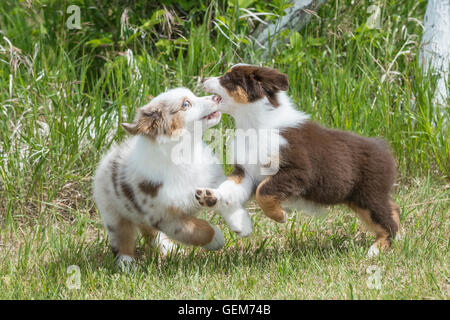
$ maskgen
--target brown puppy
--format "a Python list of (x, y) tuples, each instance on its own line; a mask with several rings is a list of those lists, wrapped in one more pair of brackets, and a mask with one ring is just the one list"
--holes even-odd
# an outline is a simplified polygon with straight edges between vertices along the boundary
[[(231, 115), (235, 118), (237, 129), (277, 130), (279, 137), (279, 153), (267, 153), (265, 159), (275, 160), (279, 165), (279, 171), (272, 175), (264, 175), (260, 169), (267, 167), (267, 160), (254, 164), (239, 163), (239, 178), (230, 179), (217, 189), (208, 189), (208, 196), (203, 188), (201, 200), (212, 197), (217, 199), (217, 207), (224, 206), (238, 198), (242, 206), (252, 193), (251, 189), (256, 187), (256, 201), (267, 216), (279, 222), (286, 222), (286, 215), (281, 206), (319, 209), (324, 206), (339, 204), (347, 204), (376, 235), (376, 241), (369, 251), (369, 255), (374, 255), (390, 246), (391, 240), (400, 230), (400, 208), (389, 198), (396, 174), (394, 160), (385, 142), (381, 139), (361, 137), (348, 132), (324, 128), (308, 120), (308, 116), (295, 108), (284, 91), (288, 90), (288, 77), (274, 69), (240, 64), (233, 67), (223, 76), (206, 79), (203, 84), (205, 90), (220, 96), (220, 110)], [(244, 198), (236, 196), (236, 192), (242, 194), (243, 185), (248, 186)], [(246, 153), (261, 151), (248, 146)]]

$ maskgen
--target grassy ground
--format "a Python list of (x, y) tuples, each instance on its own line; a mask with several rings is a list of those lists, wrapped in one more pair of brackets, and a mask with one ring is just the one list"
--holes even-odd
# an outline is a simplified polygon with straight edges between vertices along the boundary
[[(448, 299), (450, 292), (449, 276), (448, 209), (448, 191), (426, 179), (416, 179), (399, 189), (396, 198), (401, 207), (404, 230), (404, 239), (395, 242), (392, 250), (375, 258), (367, 258), (367, 250), (374, 240), (361, 226), (358, 220), (344, 208), (337, 208), (321, 219), (292, 214), (286, 225), (277, 224), (264, 216), (256, 207), (250, 206), (255, 233), (248, 239), (239, 239), (227, 229), (220, 217), (209, 214), (204, 215), (225, 230), (226, 248), (218, 253), (185, 247), (185, 251), (162, 259), (154, 249), (145, 247), (142, 240), (138, 246), (139, 266), (136, 272), (127, 274), (117, 272), (112, 255), (107, 248), (102, 225), (97, 216), (88, 216), (84, 210), (72, 210), (69, 217), (60, 214), (56, 208), (36, 219), (33, 224), (17, 224), (1, 231), (0, 298), (9, 299), (27, 298), (46, 299), (228, 299)], [(81, 274), (80, 289), (69, 289), (66, 284), (70, 276), (66, 271), (70, 265), (79, 265)], [(379, 271), (379, 287), (373, 269)]]
[[(73, 1), (81, 6), (82, 29), (67, 30), (65, 9), (72, 1), (35, 1), (32, 5), (10, 0), (4, 0), (0, 7), (0, 298), (371, 298), (449, 298), (449, 202), (448, 193), (449, 155), (448, 108), (439, 113), (433, 109), (434, 80), (422, 75), (418, 64), (421, 30), (426, 1), (378, 1), (381, 10), (380, 29), (369, 29), (364, 25), (370, 15), (367, 11), (370, 1), (329, 1), (305, 29), (280, 39), (282, 44), (265, 51), (250, 43), (246, 36), (251, 31), (247, 18), (239, 19), (238, 7), (215, 1), (202, 1), (205, 6), (167, 25), (168, 17), (146, 14), (144, 8), (134, 6), (128, 14), (129, 24), (119, 21), (124, 9), (117, 6), (107, 10), (90, 1)], [(103, 228), (91, 196), (92, 173), (101, 156), (113, 141), (123, 139), (124, 133), (117, 124), (133, 116), (136, 108), (167, 88), (183, 85), (200, 94), (197, 84), (200, 77), (222, 73), (233, 63), (244, 62), (275, 66), (289, 75), (291, 85), (289, 93), (298, 106), (324, 125), (353, 131), (363, 135), (384, 137), (391, 145), (399, 167), (398, 186), (394, 195), (402, 209), (402, 222), (406, 232), (404, 241), (396, 242), (392, 251), (373, 260), (365, 257), (373, 239), (345, 208), (337, 208), (323, 220), (294, 215), (286, 225), (278, 225), (264, 218), (260, 211), (252, 206), (255, 233), (250, 239), (238, 239), (231, 233), (226, 234), (227, 248), (214, 254), (194, 248), (164, 260), (152, 251), (144, 255), (142, 245), (139, 250), (141, 266), (134, 275), (120, 274), (115, 271)], [(66, 285), (69, 265), (78, 265), (81, 270), (81, 290), (69, 290)], [(376, 265), (381, 279), (380, 289), (370, 289), (366, 282), (376, 276), (366, 269)], [(274, 1), (273, 7), (263, 7), (256, 1), (261, 10), (282, 11), (284, 1)], [(220, 217), (207, 216), (227, 231)], [(232, 127), (232, 120), (225, 118), (221, 127)]]

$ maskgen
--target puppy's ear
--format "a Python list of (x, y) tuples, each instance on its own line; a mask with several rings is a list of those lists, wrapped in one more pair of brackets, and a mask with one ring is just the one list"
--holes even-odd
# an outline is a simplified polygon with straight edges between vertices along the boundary
[(154, 137), (163, 131), (164, 119), (161, 110), (146, 110), (140, 109), (135, 121), (132, 123), (122, 123), (122, 127), (128, 132), (133, 135), (141, 134), (149, 136)]
[(284, 74), (275, 69), (264, 67), (260, 68), (257, 68), (254, 73), (254, 78), (262, 84), (263, 88), (267, 90), (272, 92), (276, 90), (287, 91), (289, 87), (289, 81), (287, 75)]
[(121, 123), (121, 125), (128, 133), (132, 135), (136, 135), (137, 133), (137, 123), (135, 122), (131, 123)]

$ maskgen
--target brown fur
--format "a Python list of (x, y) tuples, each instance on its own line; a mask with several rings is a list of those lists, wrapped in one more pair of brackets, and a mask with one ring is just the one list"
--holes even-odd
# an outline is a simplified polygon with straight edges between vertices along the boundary
[[(136, 225), (132, 222), (125, 218), (121, 218), (116, 228), (114, 228), (107, 226), (109, 232), (117, 233), (118, 237), (118, 248), (112, 248), (114, 255), (127, 255), (134, 258), (135, 243), (136, 235)], [(147, 225), (139, 224), (137, 226), (141, 233), (145, 237), (146, 244), (150, 244), (152, 240), (154, 240), (158, 233), (158, 230)]]
[(157, 183), (150, 181), (142, 181), (138, 186), (140, 190), (144, 193), (149, 195), (153, 198), (157, 196), (159, 189), (162, 185), (161, 183)]
[(198, 201), (200, 205), (204, 206), (211, 207), (215, 206), (217, 202), (217, 198), (211, 194), (211, 192), (207, 190), (204, 192), (206, 192), (204, 195), (202, 190), (197, 190), (195, 196), (195, 197)]
[[(136, 229), (134, 224), (130, 221), (126, 219), (122, 218), (118, 225), (117, 236), (118, 234), (118, 246), (117, 250), (119, 255), (127, 255), (134, 258), (135, 239), (136, 233)], [(114, 247), (113, 250), (114, 252)]]
[(196, 218), (191, 216), (186, 215), (181, 217), (182, 224), (178, 230), (177, 228), (177, 240), (181, 241), (185, 243), (197, 246), (202, 246), (206, 245), (211, 242), (215, 234), (214, 229), (210, 226), (208, 222)]
[(234, 169), (227, 177), (227, 179), (231, 179), (232, 180), (237, 184), (241, 184), (245, 176), (245, 173), (242, 167), (238, 165), (236, 165), (235, 164)]
[(184, 213), (181, 209), (171, 206), (169, 206), (167, 210), (167, 211), (171, 216), (175, 218), (179, 218), (180, 216), (184, 215)]
[(119, 163), (117, 158), (111, 162), (111, 177), (113, 185), (113, 186), (116, 196), (119, 196), (119, 193), (117, 184), (118, 184), (117, 180), (119, 167)]
[(278, 198), (272, 195), (265, 195), (260, 192), (260, 189), (269, 181), (270, 177), (267, 177), (264, 181), (260, 183), (256, 191), (256, 201), (263, 211), (265, 215), (274, 220), (278, 222), (282, 223), (286, 222), (286, 216), (285, 212), (281, 209), (281, 199)]
[(184, 126), (183, 118), (180, 116), (179, 112), (184, 110), (181, 106), (174, 109), (174, 106), (156, 105), (149, 104), (139, 110), (133, 123), (122, 123), (122, 127), (130, 133), (130, 134), (135, 135), (141, 134), (153, 139), (159, 135), (175, 136), (179, 134)]
[(122, 191), (125, 196), (132, 204), (138, 212), (143, 214), (144, 212), (138, 203), (136, 199), (135, 194), (131, 185), (125, 182), (123, 182), (121, 183)]
[(184, 127), (184, 122), (182, 118), (182, 117), (179, 116), (179, 114), (177, 114), (172, 117), (168, 130), (166, 134), (170, 136), (176, 136), (180, 135), (181, 131)]
[(286, 91), (288, 88), (289, 82), (287, 76), (272, 68), (251, 66), (236, 66), (231, 69), (223, 76), (219, 78), (219, 82), (227, 91), (230, 96), (238, 103), (242, 103), (253, 102), (262, 98), (266, 97), (273, 106), (278, 106), (279, 104), (276, 98), (276, 93), (281, 90)]
[[(277, 221), (285, 221), (284, 213), (281, 208), (281, 203), (287, 200), (304, 199), (323, 205), (348, 204), (376, 235), (376, 244), (382, 249), (389, 247), (391, 239), (400, 230), (400, 207), (389, 198), (396, 174), (394, 160), (385, 142), (379, 139), (362, 137), (348, 132), (324, 128), (309, 121), (297, 127), (284, 129), (281, 134), (289, 143), (280, 149), (280, 168), (276, 174), (265, 179), (256, 189), (256, 199), (266, 215)], [(275, 108), (279, 105), (275, 95), (280, 91), (288, 89), (287, 77), (274, 69), (251, 66), (236, 66), (219, 79), (221, 85), (229, 92), (233, 92), (243, 87), (250, 103), (266, 96)]]
[(275, 197), (275, 202), (290, 199), (301, 198), (321, 204), (328, 205), (347, 203), (355, 210), (358, 215), (377, 235), (377, 242), (382, 250), (390, 245), (390, 239), (399, 231), (399, 207), (390, 198), (390, 192), (395, 179), (395, 165), (389, 150), (383, 141), (377, 139), (361, 137), (348, 132), (323, 128), (311, 122), (306, 122), (298, 128), (289, 128), (281, 134), (288, 142), (288, 146), (280, 150), (281, 162), (280, 169), (276, 175), (269, 177), (262, 186), (258, 187), (257, 197), (270, 196)]
[(158, 234), (158, 230), (154, 228), (147, 225), (141, 224), (139, 224), (138, 227), (141, 233), (144, 237), (147, 245), (151, 243), (151, 241), (155, 239)]

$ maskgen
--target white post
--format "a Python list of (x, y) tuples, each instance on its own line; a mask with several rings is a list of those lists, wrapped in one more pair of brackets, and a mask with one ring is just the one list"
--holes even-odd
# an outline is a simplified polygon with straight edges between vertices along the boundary
[(437, 75), (437, 86), (434, 99), (434, 105), (442, 111), (439, 112), (443, 113), (443, 108), (448, 108), (447, 99), (448, 98), (447, 83), (449, 75), (450, 53), (450, 0), (429, 0), (424, 19), (424, 28), (422, 40), (422, 49), (420, 53), (420, 62), (424, 71), (427, 73)]

